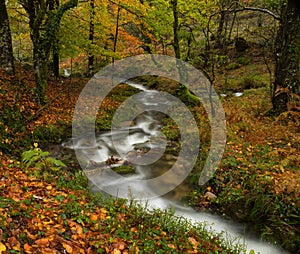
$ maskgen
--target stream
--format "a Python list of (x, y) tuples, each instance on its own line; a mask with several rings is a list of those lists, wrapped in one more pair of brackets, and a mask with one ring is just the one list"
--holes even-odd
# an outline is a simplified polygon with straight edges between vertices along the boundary
[[(86, 173), (91, 184), (92, 191), (105, 193), (122, 198), (127, 198), (131, 197), (145, 200), (148, 208), (155, 208), (166, 209), (171, 207), (175, 210), (175, 214), (186, 218), (192, 222), (206, 222), (213, 232), (221, 233), (226, 231), (226, 238), (230, 239), (235, 243), (245, 244), (248, 254), (252, 248), (256, 253), (267, 254), (279, 254), (288, 253), (274, 245), (261, 241), (250, 233), (246, 232), (243, 224), (239, 224), (235, 222), (207, 212), (202, 212), (196, 211), (189, 207), (183, 206), (179, 201), (191, 188), (186, 184), (182, 183), (181, 179), (186, 176), (180, 172), (168, 175), (168, 177), (160, 177), (170, 170), (175, 163), (179, 163), (179, 169), (183, 169), (186, 164), (191, 162), (185, 160), (177, 161), (178, 154), (174, 153), (169, 153), (165, 150), (168, 143), (160, 130), (162, 117), (167, 117), (158, 109), (165, 107), (167, 102), (159, 97), (157, 91), (147, 89), (143, 86), (139, 84), (128, 82), (127, 84), (139, 89), (143, 93), (137, 94), (134, 98), (141, 106), (143, 112), (136, 117), (129, 126), (115, 128), (108, 132), (97, 134), (88, 133), (82, 136), (65, 141), (62, 146), (76, 151), (76, 155), (82, 167), (86, 168)], [(126, 165), (134, 165), (135, 172), (121, 176), (113, 171), (110, 167), (116, 167), (121, 164)], [(148, 109), (150, 105), (151, 110), (143, 111), (143, 105)], [(147, 154), (142, 164), (139, 159)], [(108, 157), (112, 160), (111, 165), (107, 165)], [(154, 179), (162, 178), (158, 181), (150, 181)], [(95, 167), (90, 167), (91, 162)], [(162, 196), (161, 193), (167, 193)]]

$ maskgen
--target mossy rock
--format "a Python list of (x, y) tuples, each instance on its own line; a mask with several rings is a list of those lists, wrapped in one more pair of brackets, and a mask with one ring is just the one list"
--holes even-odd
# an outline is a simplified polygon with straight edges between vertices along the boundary
[(120, 165), (122, 166), (114, 167), (113, 169), (116, 173), (121, 174), (131, 174), (135, 173), (135, 167), (131, 165)]
[(178, 88), (176, 94), (179, 98), (182, 101), (186, 104), (190, 106), (196, 106), (201, 104), (200, 98), (199, 98), (195, 95), (191, 93), (186, 85), (181, 84)]

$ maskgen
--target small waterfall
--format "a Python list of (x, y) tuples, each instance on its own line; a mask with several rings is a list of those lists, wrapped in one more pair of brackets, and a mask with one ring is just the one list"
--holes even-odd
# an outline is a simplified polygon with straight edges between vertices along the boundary
[[(207, 222), (215, 232), (219, 233), (223, 231), (232, 239), (240, 239), (235, 242), (244, 243), (247, 249), (247, 254), (252, 248), (256, 253), (267, 254), (279, 254), (288, 253), (275, 246), (259, 240), (253, 236), (244, 232), (244, 226), (233, 221), (229, 221), (219, 216), (209, 213), (196, 211), (191, 208), (185, 207), (173, 196), (173, 200), (167, 196), (162, 197), (158, 194), (155, 198), (146, 199), (150, 196), (154, 196), (155, 192), (159, 193), (159, 188), (163, 188), (176, 180), (176, 175), (171, 175), (157, 185), (149, 185), (140, 180), (145, 180), (154, 178), (168, 171), (176, 161), (176, 156), (168, 154), (164, 154), (160, 159), (155, 157), (165, 149), (166, 143), (160, 131), (160, 121), (162, 114), (154, 110), (146, 111), (144, 111), (128, 126), (113, 129), (109, 132), (96, 135), (96, 139), (93, 139), (93, 134), (89, 133), (82, 136), (67, 141), (62, 145), (71, 149), (76, 149), (77, 158), (85, 163), (82, 164), (87, 165), (92, 161), (104, 167), (94, 174), (88, 175), (89, 180), (93, 183), (92, 191), (98, 191), (110, 193), (117, 189), (115, 196), (127, 198), (130, 190), (143, 196), (147, 203), (148, 207), (153, 208), (167, 209), (169, 207), (174, 208), (176, 215), (181, 216), (188, 219), (192, 222)], [(118, 158), (123, 162), (128, 161), (132, 161), (132, 157), (137, 158), (143, 156), (148, 150), (152, 150), (152, 154), (148, 154), (148, 159), (156, 162), (143, 165), (135, 165), (135, 173), (120, 177), (120, 176), (112, 171), (104, 162), (110, 157)], [(166, 106), (166, 101), (157, 99), (157, 92), (152, 90), (147, 90), (144, 86), (129, 81), (128, 84), (143, 91), (142, 95), (137, 95), (134, 99), (147, 108), (150, 105), (158, 108)], [(183, 161), (183, 164), (189, 162)], [(178, 192), (182, 192), (181, 188)]]

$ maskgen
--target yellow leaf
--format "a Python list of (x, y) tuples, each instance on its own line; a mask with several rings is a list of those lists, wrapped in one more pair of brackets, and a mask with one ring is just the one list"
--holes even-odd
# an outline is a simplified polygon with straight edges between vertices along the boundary
[(173, 244), (169, 244), (167, 245), (169, 248), (176, 249), (175, 245)]
[(0, 254), (5, 251), (6, 251), (6, 247), (1, 241), (0, 243)]
[(38, 143), (34, 143), (34, 147), (37, 148), (38, 147)]
[(65, 249), (67, 253), (72, 253), (73, 252), (73, 248), (69, 245), (65, 243), (62, 243), (62, 244)]
[(113, 251), (113, 254), (121, 254), (121, 251), (120, 250), (115, 248)]

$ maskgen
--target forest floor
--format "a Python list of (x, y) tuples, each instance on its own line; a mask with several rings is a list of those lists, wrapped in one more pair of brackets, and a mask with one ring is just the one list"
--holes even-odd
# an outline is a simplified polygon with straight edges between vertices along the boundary
[[(188, 222), (174, 216), (173, 211), (149, 211), (144, 207), (134, 202), (128, 204), (126, 200), (116, 199), (107, 199), (102, 196), (90, 193), (86, 176), (73, 164), (58, 169), (39, 147), (48, 143), (60, 144), (63, 140), (71, 135), (70, 129), (74, 107), (81, 89), (87, 81), (86, 79), (61, 79), (49, 82), (47, 97), (48, 104), (41, 106), (36, 103), (34, 92), (34, 80), (31, 72), (20, 67), (13, 76), (0, 72), (0, 104), (1, 113), (0, 128), (1, 132), (0, 153), (0, 253), (139, 253), (143, 252), (148, 253), (240, 253), (242, 247), (232, 245), (220, 235), (214, 235), (203, 227), (195, 227)], [(111, 119), (111, 112), (121, 103), (115, 98), (108, 97), (104, 102), (104, 109), (100, 110), (99, 114), (100, 126), (109, 128)], [(26, 163), (22, 162), (21, 155), (26, 149), (35, 159), (27, 168)]]
[[(34, 100), (34, 79), (31, 72), (23, 68), (18, 68), (16, 74), (12, 76), (0, 72), (0, 108), (3, 113), (0, 118), (0, 130), (1, 134), (0, 147), (0, 253), (16, 253), (20, 252), (33, 253), (102, 253), (137, 253), (141, 250), (158, 253), (235, 253), (239, 253), (238, 247), (227, 245), (225, 240), (218, 236), (212, 237), (207, 231), (198, 229), (176, 220), (170, 221), (171, 211), (157, 211), (145, 213), (144, 209), (135, 205), (129, 205), (121, 200), (107, 200), (91, 195), (87, 189), (87, 180), (81, 172), (70, 167), (57, 170), (48, 166), (44, 159), (40, 157), (43, 167), (26, 167), (21, 161), (21, 153), (28, 149), (39, 151), (37, 147), (45, 143), (61, 143), (66, 137), (71, 135), (70, 128), (74, 109), (79, 93), (88, 80), (80, 78), (62, 78), (50, 81), (47, 91), (47, 105), (41, 106)], [(261, 86), (268, 77), (264, 73), (252, 74), (242, 79), (238, 77), (242, 72), (250, 69), (262, 70), (253, 64), (230, 71), (225, 80), (232, 85), (218, 89), (230, 94), (221, 100), (226, 114), (228, 138), (225, 152), (219, 169), (214, 178), (201, 188), (197, 188), (189, 197), (190, 204), (198, 208), (211, 208), (241, 221), (253, 224), (255, 230), (264, 238), (277, 243), (287, 249), (295, 252), (300, 244), (300, 138), (299, 134), (300, 124), (300, 112), (287, 112), (277, 116), (268, 113), (271, 108), (268, 88)], [(98, 115), (101, 126), (108, 130), (112, 114), (124, 98), (107, 96)], [(217, 200), (207, 200), (204, 196), (208, 190), (217, 195)], [(239, 98), (232, 95), (232, 91), (242, 91), (243, 95)], [(224, 75), (219, 75), (217, 82), (224, 82)], [(256, 84), (254, 88), (248, 87), (249, 83)], [(196, 105), (193, 110), (198, 110)]]

